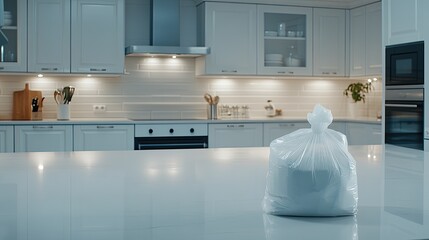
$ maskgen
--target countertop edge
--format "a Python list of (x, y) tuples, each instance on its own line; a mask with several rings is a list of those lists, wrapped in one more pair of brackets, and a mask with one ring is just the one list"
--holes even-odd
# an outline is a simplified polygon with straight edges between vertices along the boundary
[[(307, 122), (307, 119), (301, 118), (274, 117), (272, 118), (248, 118), (226, 119), (218, 119), (214, 120), (204, 119), (170, 119), (154, 120), (150, 119), (144, 120), (135, 120), (123, 118), (106, 119), (100, 118), (89, 119), (83, 118), (78, 118), (67, 120), (46, 119), (44, 120), (0, 120), (0, 125), (42, 125), (46, 124), (57, 125), (77, 125), (116, 124), (120, 125), (133, 124), (207, 124), (214, 124), (237, 123), (271, 123), (294, 122)], [(360, 123), (381, 125), (382, 121), (374, 118), (335, 118), (333, 122), (341, 122)]]

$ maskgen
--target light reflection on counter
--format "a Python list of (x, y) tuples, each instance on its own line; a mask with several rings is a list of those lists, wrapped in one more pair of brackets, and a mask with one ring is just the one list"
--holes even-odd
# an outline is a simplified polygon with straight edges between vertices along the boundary
[(386, 146), (386, 154), (383, 146), (350, 146), (349, 150), (355, 158), (358, 177), (359, 199), (357, 216), (330, 218), (277, 217), (263, 214), (261, 203), (264, 194), (266, 173), (268, 169), (269, 148), (206, 149), (196, 150), (96, 152), (9, 154), (0, 154), (0, 239), (26, 239), (29, 235), (34, 239), (44, 239), (50, 235), (54, 239), (147, 239), (151, 240), (166, 239), (232, 239), (236, 240), (325, 239), (369, 239), (373, 240), (420, 239), (429, 238), (429, 153), (392, 146)]

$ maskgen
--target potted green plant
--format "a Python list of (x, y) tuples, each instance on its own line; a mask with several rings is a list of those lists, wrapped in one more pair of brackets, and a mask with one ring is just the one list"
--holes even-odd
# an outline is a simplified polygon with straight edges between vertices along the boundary
[(351, 96), (354, 102), (357, 102), (362, 101), (364, 104), (366, 95), (365, 94), (370, 92), (372, 90), (372, 86), (370, 82), (364, 83), (359, 82), (355, 83), (351, 83), (343, 92), (343, 95), (347, 96), (345, 97)]

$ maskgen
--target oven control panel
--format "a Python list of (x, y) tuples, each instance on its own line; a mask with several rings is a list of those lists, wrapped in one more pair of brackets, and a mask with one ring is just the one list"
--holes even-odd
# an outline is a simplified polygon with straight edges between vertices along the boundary
[(202, 123), (200, 124), (173, 124), (167, 123), (165, 124), (139, 124), (135, 125), (135, 137), (155, 137), (178, 136), (208, 136), (208, 130), (207, 124)]

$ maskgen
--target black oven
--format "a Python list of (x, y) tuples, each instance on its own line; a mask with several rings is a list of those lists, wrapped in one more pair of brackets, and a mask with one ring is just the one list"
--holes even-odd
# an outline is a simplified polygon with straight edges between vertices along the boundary
[(386, 46), (385, 53), (385, 62), (386, 66), (385, 71), (385, 82), (386, 86), (411, 85), (424, 85), (424, 44), (423, 40), (418, 42), (415, 42), (403, 44)]
[(423, 150), (424, 146), (424, 88), (408, 88), (406, 89), (387, 89), (385, 96), (385, 143), (416, 149)]
[(161, 123), (135, 124), (135, 136), (134, 140), (135, 150), (145, 150), (168, 149), (183, 149), (204, 148), (208, 148), (208, 133), (207, 124), (203, 123), (175, 123), (175, 121), (165, 121), (165, 123)]

